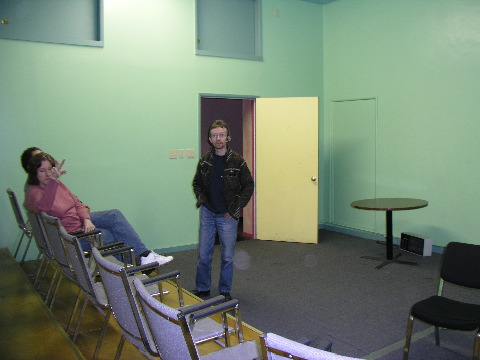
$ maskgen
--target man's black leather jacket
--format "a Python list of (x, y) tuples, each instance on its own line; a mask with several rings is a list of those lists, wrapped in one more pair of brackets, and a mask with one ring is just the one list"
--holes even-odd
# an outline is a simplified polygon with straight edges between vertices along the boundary
[[(237, 220), (239, 218), (241, 209), (247, 205), (252, 195), (254, 188), (254, 182), (252, 178), (251, 173), (243, 157), (230, 149), (227, 150), (224, 172), (224, 194), (227, 205), (228, 213)], [(196, 173), (193, 180), (193, 190), (197, 198), (196, 208), (201, 206), (207, 202), (210, 177), (213, 164), (213, 156), (214, 148), (202, 155), (198, 163)]]

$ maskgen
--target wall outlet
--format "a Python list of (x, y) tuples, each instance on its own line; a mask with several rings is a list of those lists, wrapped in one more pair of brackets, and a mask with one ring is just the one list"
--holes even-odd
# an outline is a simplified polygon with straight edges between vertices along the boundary
[(172, 159), (177, 159), (177, 150), (169, 150), (169, 158)]
[(187, 158), (194, 158), (195, 156), (195, 151), (192, 149), (188, 149), (186, 150), (187, 154)]

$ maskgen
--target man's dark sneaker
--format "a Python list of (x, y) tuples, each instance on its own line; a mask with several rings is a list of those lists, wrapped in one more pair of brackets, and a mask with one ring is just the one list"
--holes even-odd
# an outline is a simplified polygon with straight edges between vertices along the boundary
[(232, 299), (232, 298), (229, 292), (222, 292), (219, 294), (225, 297), (225, 301), (233, 300)]
[(210, 290), (203, 291), (197, 290), (192, 290), (191, 293), (196, 296), (201, 298), (206, 297), (210, 295)]

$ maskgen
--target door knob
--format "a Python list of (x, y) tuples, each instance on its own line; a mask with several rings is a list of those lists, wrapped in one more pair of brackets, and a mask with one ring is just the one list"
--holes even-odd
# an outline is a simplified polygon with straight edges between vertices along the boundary
[(317, 178), (314, 176), (312, 176), (311, 179), (312, 181), (316, 181)]

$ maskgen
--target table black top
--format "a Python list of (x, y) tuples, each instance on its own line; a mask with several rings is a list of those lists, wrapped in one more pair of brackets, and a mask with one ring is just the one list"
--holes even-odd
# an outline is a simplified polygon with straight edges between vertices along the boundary
[(351, 206), (358, 209), (370, 210), (387, 211), (409, 210), (414, 209), (422, 208), (428, 206), (428, 201), (419, 199), (405, 198), (374, 198), (372, 199), (368, 199), (358, 200), (351, 203)]

